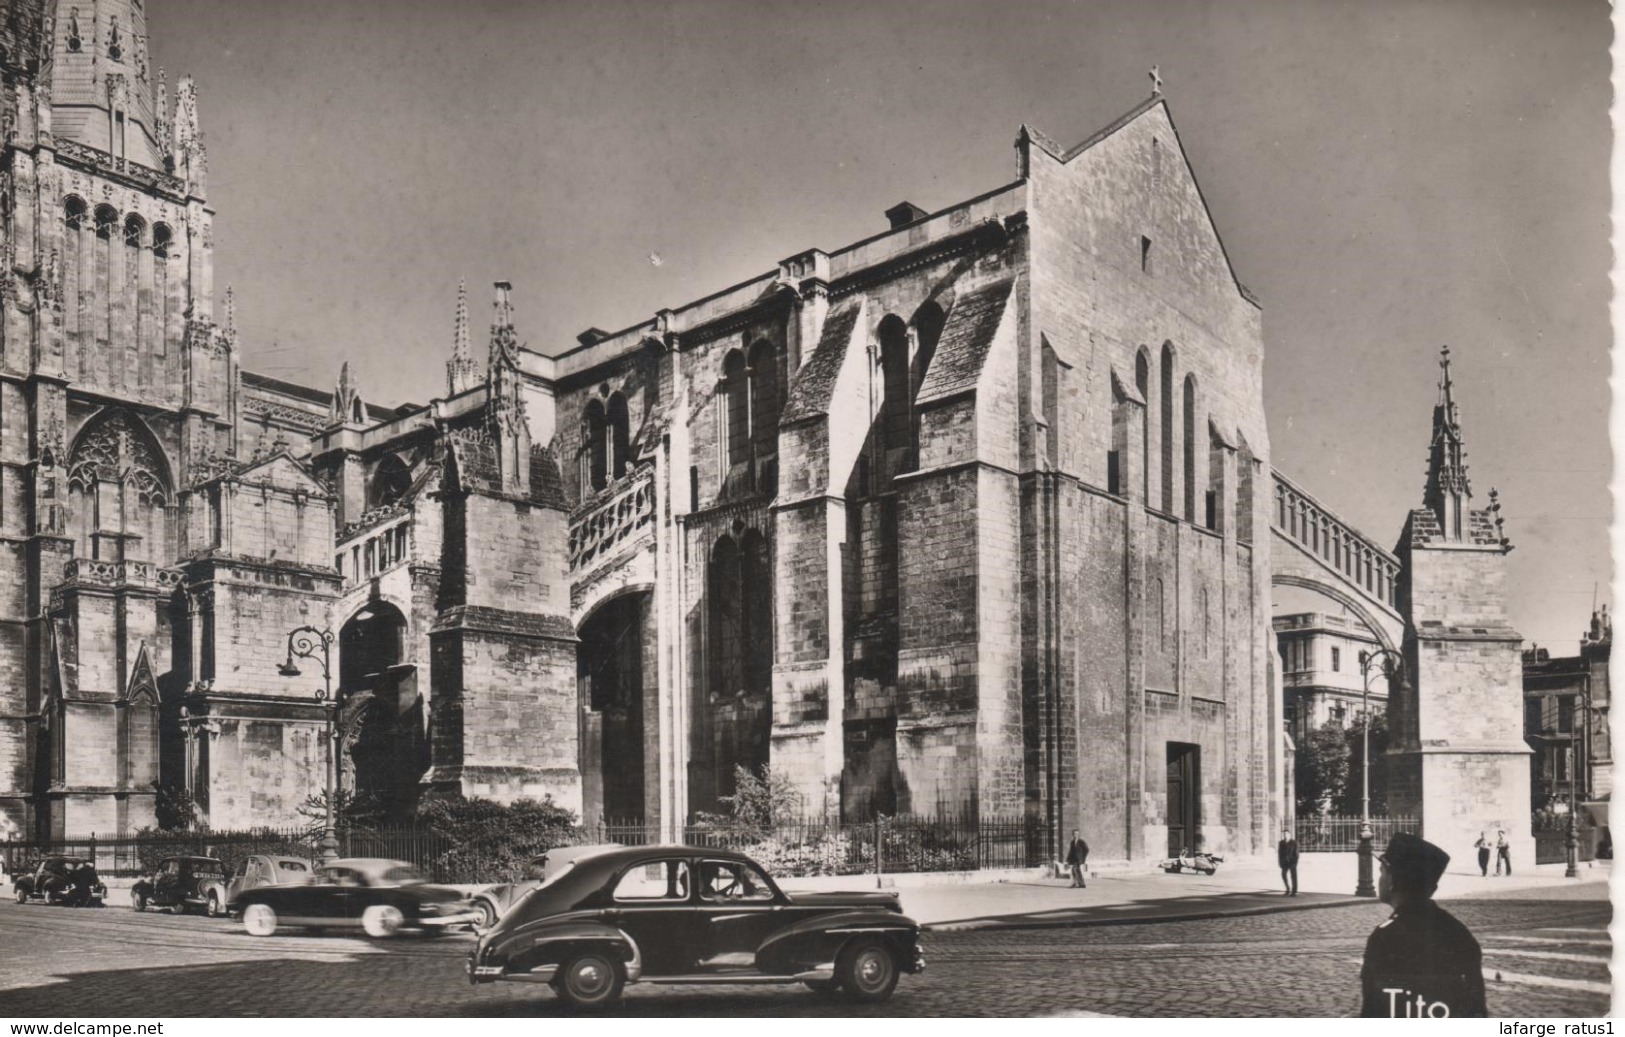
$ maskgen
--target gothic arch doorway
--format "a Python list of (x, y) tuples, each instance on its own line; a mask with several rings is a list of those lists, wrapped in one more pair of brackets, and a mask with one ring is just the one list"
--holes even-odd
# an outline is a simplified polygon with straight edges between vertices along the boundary
[(370, 601), (340, 628), (338, 720), (341, 745), (342, 787), (352, 793), (360, 804), (374, 806), (387, 816), (405, 815), (415, 805), (418, 782), (428, 764), (422, 701), (417, 688), (416, 667), (403, 662), (407, 622), (400, 609), (385, 600)]
[(636, 590), (613, 597), (597, 607), (580, 625), (577, 659), (580, 729), (579, 745), (583, 792), (582, 819), (644, 819), (647, 806), (645, 787), (645, 699), (655, 693), (652, 593)]

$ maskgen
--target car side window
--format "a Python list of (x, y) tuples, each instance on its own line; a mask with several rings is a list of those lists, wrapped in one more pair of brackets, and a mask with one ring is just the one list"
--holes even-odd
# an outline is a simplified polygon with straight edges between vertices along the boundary
[(708, 860), (700, 863), (701, 884), (700, 889), (702, 898), (709, 900), (750, 901), (767, 901), (774, 898), (771, 888), (759, 871), (743, 862)]
[(690, 887), (688, 862), (680, 859), (671, 859), (651, 862), (633, 867), (617, 883), (614, 894), (615, 900), (661, 901), (679, 901), (687, 899)]

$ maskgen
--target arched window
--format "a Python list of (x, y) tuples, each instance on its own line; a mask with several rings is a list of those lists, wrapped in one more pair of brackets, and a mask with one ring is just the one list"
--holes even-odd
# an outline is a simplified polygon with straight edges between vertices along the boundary
[(893, 474), (906, 469), (905, 461), (911, 437), (912, 420), (908, 368), (908, 334), (906, 324), (895, 315), (887, 315), (877, 329), (883, 387), (880, 420), (881, 427), (878, 489), (885, 489)]
[(64, 203), (64, 305), (67, 331), (77, 335), (83, 328), (81, 291), (82, 274), (89, 254), (89, 244), (87, 240), (88, 208), (81, 198), (69, 196)]
[(606, 411), (608, 427), (608, 438), (610, 479), (618, 479), (625, 475), (629, 464), (629, 419), (627, 403), (624, 396), (617, 392), (609, 397)]
[(1174, 355), (1171, 344), (1164, 343), (1161, 359), (1159, 404), (1161, 441), (1160, 455), (1162, 464), (1161, 493), (1161, 510), (1170, 514), (1175, 513), (1174, 478)]
[(723, 416), (725, 478), (733, 474), (734, 469), (748, 462), (750, 455), (750, 418), (749, 381), (746, 359), (739, 350), (730, 350), (724, 358), (721, 388)]
[(607, 465), (605, 436), (606, 422), (603, 404), (595, 398), (586, 405), (583, 421), (583, 491), (584, 495), (603, 489), (607, 483)]
[(153, 259), (152, 292), (152, 309), (155, 327), (155, 352), (160, 357), (165, 356), (169, 313), (172, 309), (169, 300), (169, 261), (173, 244), (173, 235), (170, 227), (162, 223), (155, 223), (152, 228), (152, 243), (151, 248)]
[(1151, 402), (1149, 360), (1143, 349), (1136, 354), (1135, 382), (1141, 398), (1146, 403), (1141, 412), (1142, 420), (1142, 490), (1146, 504), (1150, 502), (1149, 482), (1150, 470), (1151, 446), (1149, 437), (1150, 425), (1149, 415)]
[(1183, 384), (1183, 430), (1184, 518), (1193, 524), (1196, 520), (1196, 381), (1194, 375), (1188, 375)]
[(914, 321), (916, 345), (915, 355), (910, 365), (909, 392), (910, 429), (909, 448), (903, 470), (912, 471), (918, 469), (920, 453), (920, 417), (916, 403), (918, 394), (927, 374), (945, 323), (945, 314), (935, 301), (927, 301), (915, 312)]
[(113, 291), (112, 243), (118, 223), (117, 213), (111, 206), (101, 205), (95, 211), (95, 216), (94, 301), (94, 333), (96, 341), (105, 343), (111, 340), (111, 302)]
[(171, 499), (169, 464), (144, 423), (123, 411), (110, 411), (94, 419), (80, 433), (70, 451), (66, 474), (69, 493), (69, 525), (79, 556), (114, 561), (130, 558), (165, 563), (172, 558), (168, 510)]
[(732, 695), (744, 688), (743, 630), (745, 609), (741, 593), (742, 579), (738, 548), (733, 538), (725, 536), (717, 541), (713, 548), (708, 570), (710, 683), (709, 691), (713, 694)]
[(751, 436), (755, 457), (759, 460), (776, 454), (778, 417), (780, 408), (777, 357), (772, 343), (764, 339), (758, 341), (752, 346), (749, 358)]

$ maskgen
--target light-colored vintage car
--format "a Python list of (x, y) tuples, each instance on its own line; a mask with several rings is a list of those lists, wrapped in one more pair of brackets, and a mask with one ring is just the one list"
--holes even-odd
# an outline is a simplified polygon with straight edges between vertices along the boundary
[[(308, 859), (291, 856), (264, 854), (252, 854), (238, 861), (225, 884), (220, 890), (211, 892), (211, 906), (213, 894), (218, 892), (220, 903), (225, 913), (236, 914), (240, 910), (236, 902), (247, 891), (265, 886), (311, 883), (315, 878), (315, 865)], [(210, 915), (217, 913), (211, 909)]]
[(476, 917), (475, 929), (486, 929), (495, 924), (505, 911), (530, 891), (556, 878), (578, 862), (623, 847), (617, 843), (556, 847), (534, 858), (526, 867), (526, 878), (519, 881), (494, 885), (478, 891), (473, 898)]

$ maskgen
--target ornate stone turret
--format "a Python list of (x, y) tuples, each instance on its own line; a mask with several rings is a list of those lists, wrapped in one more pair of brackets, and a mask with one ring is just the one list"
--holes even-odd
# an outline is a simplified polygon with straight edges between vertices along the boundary
[(341, 364), (341, 370), (330, 408), (330, 423), (334, 425), (364, 425), (366, 420), (365, 407), (354, 379), (351, 374), (348, 362)]
[(460, 282), (454, 328), (454, 342), (451, 357), (447, 363), (448, 395), (455, 396), (474, 388), (481, 383), (476, 363), (471, 353), (466, 282)]
[(517, 496), (528, 496), (530, 489), (530, 439), (520, 384), (517, 337), (513, 323), (510, 282), (499, 281), (495, 283), (494, 312), (487, 374), (488, 408), (487, 414), (488, 430), (497, 451), (497, 460), (504, 491)]
[(196, 86), (191, 76), (184, 76), (177, 85), (170, 160), (174, 174), (185, 181), (191, 194), (202, 198), (206, 192), (207, 167), (206, 154), (199, 127)]
[(1423, 837), (1452, 850), (1472, 846), (1480, 831), (1505, 830), (1515, 859), (1530, 860), (1533, 846), (1529, 823), (1529, 750), (1523, 739), (1522, 639), (1507, 618), (1507, 555), (1512, 548), (1503, 532), (1499, 495), (1492, 490), (1490, 509), (1473, 510), (1447, 348), (1440, 353), (1442, 373), (1434, 416), (1424, 507), (1412, 511), (1396, 550), (1402, 565), (1398, 602), (1406, 623), (1404, 654), (1409, 683), (1390, 688), (1389, 715), (1391, 735), (1389, 807), (1398, 816), (1420, 816)]

